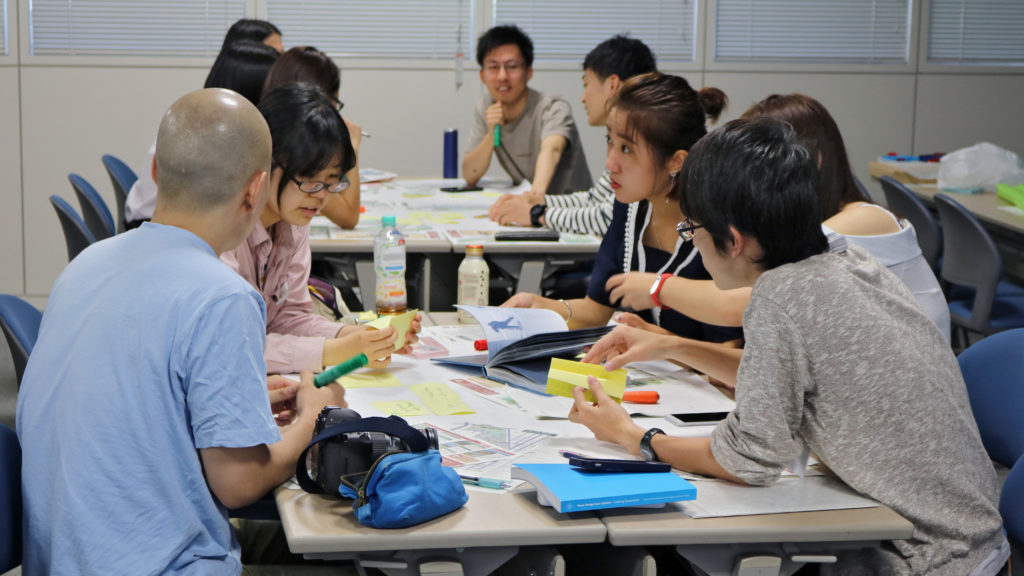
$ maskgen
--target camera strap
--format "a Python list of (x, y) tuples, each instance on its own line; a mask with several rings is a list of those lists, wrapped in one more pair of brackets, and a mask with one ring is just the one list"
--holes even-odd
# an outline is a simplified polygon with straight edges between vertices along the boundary
[(342, 434), (358, 432), (378, 432), (387, 434), (398, 438), (405, 442), (413, 452), (419, 452), (427, 450), (430, 446), (429, 442), (423, 433), (409, 425), (404, 419), (396, 416), (384, 417), (367, 417), (338, 424), (325, 429), (314, 437), (300, 455), (296, 465), (296, 477), (302, 489), (309, 493), (323, 493), (320, 487), (310, 478), (307, 462), (307, 456), (309, 451), (318, 444)]

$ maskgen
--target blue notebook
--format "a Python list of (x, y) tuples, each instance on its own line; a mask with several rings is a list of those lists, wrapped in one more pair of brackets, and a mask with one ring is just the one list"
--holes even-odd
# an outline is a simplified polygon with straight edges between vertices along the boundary
[(584, 471), (566, 464), (523, 464), (512, 465), (512, 478), (526, 481), (536, 487), (540, 504), (550, 505), (560, 512), (570, 512), (622, 507), (647, 506), (696, 499), (696, 487), (681, 477), (671, 472), (656, 473), (596, 472)]

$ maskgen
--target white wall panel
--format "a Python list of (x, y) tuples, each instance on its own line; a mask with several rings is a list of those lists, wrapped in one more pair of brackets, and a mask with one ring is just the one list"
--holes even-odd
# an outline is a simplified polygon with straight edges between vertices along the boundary
[(24, 289), (23, 280), (23, 268), (24, 246), (22, 238), (21, 154), (20, 149), (19, 109), (18, 95), (19, 89), (18, 68), (4, 66), (0, 68), (0, 207), (0, 289), (0, 293), (22, 294)]

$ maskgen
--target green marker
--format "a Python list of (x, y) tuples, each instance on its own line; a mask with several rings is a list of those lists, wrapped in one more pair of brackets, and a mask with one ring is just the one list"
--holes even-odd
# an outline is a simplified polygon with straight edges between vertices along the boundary
[(501, 128), (500, 124), (496, 124), (494, 128), (494, 147), (496, 148), (501, 146)]
[(333, 382), (337, 379), (351, 372), (368, 364), (368, 357), (362, 353), (345, 361), (315, 376), (314, 381), (315, 387), (320, 388)]

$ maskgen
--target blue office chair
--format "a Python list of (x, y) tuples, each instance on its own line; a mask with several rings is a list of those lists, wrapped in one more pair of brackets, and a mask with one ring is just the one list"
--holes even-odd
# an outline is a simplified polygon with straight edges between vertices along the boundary
[(944, 229), (943, 256), (941, 279), (953, 285), (965, 286), (974, 289), (973, 297), (966, 299), (950, 299), (949, 303), (951, 319), (955, 330), (966, 344), (966, 332), (970, 331), (987, 336), (1001, 331), (1024, 326), (1024, 296), (1008, 296), (998, 293), (997, 289), (1002, 273), (1002, 259), (994, 242), (978, 220), (967, 209), (951, 198), (943, 194), (937, 194), (935, 200)]
[(982, 441), (991, 459), (1008, 467), (1014, 466), (1024, 452), (1024, 367), (1019, 356), (1024, 349), (1024, 329), (1015, 329), (992, 335), (972, 346), (959, 355), (958, 360), (966, 386), (974, 416), (978, 426)]
[(80, 175), (72, 173), (68, 177), (78, 199), (84, 221), (95, 239), (100, 240), (113, 236), (116, 232), (114, 220), (105, 202), (93, 186)]
[(116, 231), (119, 233), (125, 231), (125, 209), (126, 199), (129, 191), (138, 178), (135, 172), (117, 157), (108, 154), (102, 156), (102, 160), (105, 167), (111, 180), (115, 194), (117, 209), (117, 226)]
[(22, 532), (23, 528), (21, 486), (21, 451), (16, 433), (6, 425), (0, 424), (0, 573), (4, 573), (20, 565), (22, 556)]
[(15, 296), (3, 294), (0, 298), (0, 325), (8, 343), (16, 372), (17, 381), (19, 386), (30, 354), (38, 337), (42, 317), (42, 313), (30, 304)]
[(1011, 545), (1013, 566), (1024, 566), (1024, 456), (1022, 456), (1012, 468), (1003, 485), (1000, 497), (999, 507), (1007, 537)]
[(79, 253), (95, 241), (95, 239), (84, 222), (71, 205), (62, 198), (56, 195), (51, 195), (50, 200), (56, 212), (61, 224), (65, 238), (69, 262), (75, 258)]

